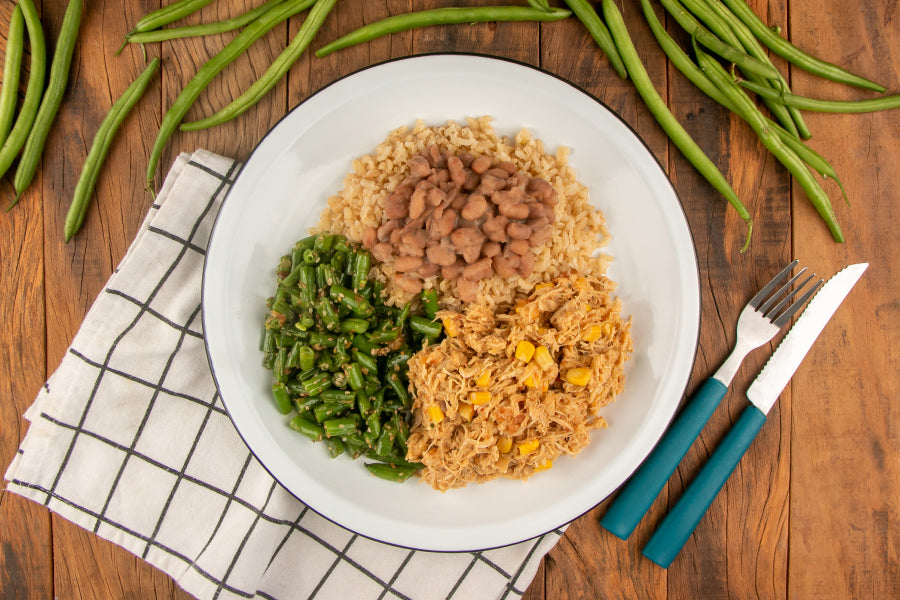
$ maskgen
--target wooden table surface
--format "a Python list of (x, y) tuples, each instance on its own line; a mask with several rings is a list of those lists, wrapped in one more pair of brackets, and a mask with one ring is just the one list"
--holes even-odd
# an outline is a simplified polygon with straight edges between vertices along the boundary
[[(723, 404), (634, 535), (624, 542), (598, 526), (605, 503), (574, 522), (545, 560), (525, 596), (528, 600), (590, 598), (900, 598), (900, 404), (890, 402), (900, 391), (900, 275), (897, 271), (900, 180), (900, 110), (862, 115), (805, 114), (813, 134), (811, 145), (833, 163), (851, 196), (847, 205), (832, 182), (826, 185), (848, 241), (835, 244), (803, 193), (744, 124), (706, 99), (667, 63), (640, 17), (637, 0), (619, 0), (632, 34), (655, 85), (676, 115), (727, 176), (753, 215), (756, 230), (748, 252), (739, 253), (745, 230), (736, 215), (669, 143), (629, 83), (617, 78), (580, 23), (573, 18), (555, 23), (490, 23), (404, 32), (318, 59), (307, 53), (259, 105), (231, 123), (203, 132), (175, 135), (163, 155), (156, 187), (177, 153), (201, 148), (242, 159), (291, 107), (333, 80), (368, 65), (393, 58), (436, 51), (474, 51), (526, 62), (575, 83), (611, 107), (642, 136), (669, 174), (679, 194), (695, 240), (702, 290), (700, 343), (688, 391), (713, 372), (732, 347), (738, 313), (757, 288), (793, 257), (825, 277), (851, 263), (869, 261), (869, 270), (828, 325), (771, 413), (759, 436), (677, 559), (666, 571), (642, 558), (640, 551), (658, 521), (745, 405), (744, 392), (771, 352), (773, 344), (748, 356)], [(105, 111), (144, 65), (140, 50), (131, 46), (116, 57), (121, 37), (140, 16), (160, 6), (160, 0), (95, 0), (87, 3), (68, 88), (35, 181), (16, 208), (0, 218), (0, 316), (4, 325), (0, 387), (0, 463), (5, 470), (28, 426), (21, 416), (62, 357), (90, 305), (129, 246), (152, 200), (143, 188), (146, 161), (163, 113), (198, 67), (234, 34), (147, 46), (148, 55), (162, 57), (163, 70), (115, 140), (81, 233), (71, 244), (63, 243), (62, 225), (84, 157)], [(0, 491), (0, 596), (7, 598), (186, 598), (174, 581), (127, 552), (13, 494)], [(900, 92), (900, 13), (894, 0), (752, 0), (753, 9), (800, 46)], [(296, 31), (299, 18), (267, 35), (212, 83), (187, 116), (195, 117), (222, 106), (262, 73)], [(313, 49), (363, 24), (420, 7), (490, 4), (480, 0), (342, 0), (325, 22)], [(818, 79), (776, 60), (797, 93), (836, 99), (874, 95)], [(65, 7), (63, 0), (37, 2), (49, 41), (55, 39)], [(240, 13), (245, 2), (218, 0), (188, 21), (209, 21)], [(6, 32), (13, 1), (1, 0), (0, 31)], [(0, 188), (4, 206), (14, 195), (6, 180)]]

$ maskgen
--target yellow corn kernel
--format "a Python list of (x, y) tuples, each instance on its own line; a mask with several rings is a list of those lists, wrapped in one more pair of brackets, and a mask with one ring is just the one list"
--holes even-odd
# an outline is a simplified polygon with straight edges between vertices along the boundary
[(469, 398), (470, 402), (474, 405), (481, 405), (486, 403), (490, 401), (492, 397), (491, 393), (487, 391), (474, 391), (469, 393)]
[(535, 388), (536, 387), (536, 383), (534, 378), (533, 375), (528, 375), (523, 381), (522, 383), (527, 387), (531, 388)]
[(520, 455), (526, 455), (531, 453), (538, 449), (540, 443), (538, 439), (533, 439), (517, 443), (517, 448)]
[(535, 352), (535, 348), (534, 345), (526, 340), (518, 342), (515, 352), (515, 357), (527, 363), (531, 360)]
[(438, 405), (431, 405), (427, 410), (428, 415), (432, 422), (436, 423), (440, 423), (444, 419), (444, 415), (441, 409)]
[(503, 454), (507, 453), (511, 450), (512, 446), (512, 439), (506, 436), (502, 436), (498, 438), (497, 446), (498, 450)]
[(589, 369), (581, 367), (573, 368), (568, 370), (565, 375), (565, 380), (573, 385), (584, 386), (588, 383), (591, 374)]
[(536, 283), (534, 290), (537, 291), (548, 288), (552, 287), (553, 284), (552, 284), (548, 282), (542, 282), (537, 284)]
[(541, 369), (545, 371), (549, 370), (555, 363), (548, 349), (544, 346), (539, 346), (535, 349), (534, 356), (534, 360)]
[(459, 326), (457, 322), (453, 319), (445, 316), (442, 320), (444, 331), (448, 337), (456, 337), (459, 333)]
[(457, 411), (460, 416), (466, 421), (471, 421), (474, 416), (474, 407), (470, 404), (462, 402), (458, 405)]
[(582, 337), (583, 340), (587, 342), (593, 342), (599, 339), (603, 334), (603, 330), (601, 326), (595, 325), (591, 325), (585, 332)]
[(523, 299), (519, 299), (516, 303), (514, 310), (515, 314), (520, 314), (527, 303), (527, 301)]
[(549, 460), (546, 461), (542, 464), (535, 467), (533, 472), (535, 473), (543, 471), (548, 470), (553, 466), (552, 460), (547, 459)]
[(484, 371), (475, 381), (475, 384), (480, 387), (486, 387), (490, 382), (490, 375), (488, 371)]

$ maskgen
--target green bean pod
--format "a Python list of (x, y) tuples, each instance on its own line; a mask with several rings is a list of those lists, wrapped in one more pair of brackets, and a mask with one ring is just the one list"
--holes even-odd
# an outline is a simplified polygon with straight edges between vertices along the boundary
[(0, 90), (0, 148), (4, 144), (14, 123), (21, 71), (21, 64), (24, 51), (25, 29), (24, 19), (21, 7), (17, 4), (13, 10), (7, 34), (7, 40), (2, 83)]
[(155, 29), (144, 31), (134, 31), (125, 36), (125, 42), (143, 44), (192, 37), (213, 35), (228, 32), (245, 26), (256, 19), (272, 7), (283, 2), (285, 0), (269, 0), (263, 4), (238, 16), (211, 23), (164, 29)]
[(900, 108), (900, 95), (892, 95), (869, 99), (853, 100), (834, 100), (818, 99), (763, 88), (755, 83), (741, 80), (737, 83), (764, 98), (803, 110), (832, 113), (863, 113)]
[(191, 131), (204, 129), (227, 122), (235, 118), (253, 106), (279, 82), (310, 44), (337, 0), (318, 0), (312, 9), (289, 46), (276, 58), (264, 74), (259, 78), (240, 96), (212, 115), (203, 119), (182, 124), (180, 128), (184, 131)]
[(30, 50), (30, 66), (29, 77), (25, 95), (13, 127), (0, 149), (0, 178), (6, 173), (26, 141), (39, 108), (44, 91), (44, 80), (46, 72), (46, 48), (41, 21), (32, 0), (19, 0), (18, 4), (21, 8), (29, 38)]
[(71, 62), (79, 31), (83, 8), (82, 0), (70, 0), (63, 19), (51, 65), (48, 84), (30, 132), (23, 148), (22, 153), (14, 178), (14, 186), (17, 196), (21, 195), (30, 184), (32, 180), (43, 152), (44, 145), (63, 98), (67, 86)]
[(777, 80), (781, 74), (772, 66), (754, 58), (742, 50), (724, 42), (700, 23), (678, 0), (660, 0), (666, 10), (693, 39), (717, 55), (738, 66), (746, 73), (753, 73), (763, 78)]
[(116, 133), (133, 107), (142, 96), (147, 86), (158, 69), (160, 60), (155, 57), (141, 74), (129, 86), (125, 91), (113, 104), (97, 131), (81, 171), (64, 224), (64, 237), (66, 242), (70, 241), (81, 227), (101, 169)]
[(403, 483), (417, 472), (417, 468), (404, 466), (381, 463), (366, 463), (365, 466), (368, 471), (378, 477), (390, 481)]
[(812, 56), (778, 35), (762, 20), (744, 0), (722, 0), (732, 11), (753, 33), (762, 44), (789, 62), (806, 71), (830, 80), (880, 92), (884, 92), (885, 88), (879, 84), (854, 74), (842, 68)]
[(566, 5), (572, 10), (607, 57), (616, 73), (623, 79), (627, 78), (627, 73), (624, 64), (608, 29), (588, 0), (564, 0)]
[(212, 2), (214, 0), (178, 0), (170, 4), (148, 14), (141, 18), (134, 27), (131, 33), (145, 32), (157, 29), (175, 21), (182, 19), (196, 12)]
[(296, 416), (289, 423), (290, 428), (314, 441), (319, 441), (323, 439), (324, 433), (324, 428), (321, 426), (301, 416)]
[(768, 129), (765, 122), (760, 116), (754, 104), (716, 61), (704, 53), (698, 50), (698, 58), (701, 67), (721, 91), (729, 97), (737, 109), (737, 113), (752, 127), (768, 150), (785, 166), (803, 188), (814, 207), (825, 222), (835, 241), (843, 242), (844, 238), (833, 211), (830, 200), (814, 178), (806, 166), (793, 151), (784, 144), (778, 136)]
[(195, 76), (181, 91), (163, 118), (149, 159), (146, 177), (148, 189), (152, 188), (152, 184), (163, 149), (193, 103), (214, 77), (239, 56), (251, 45), (275, 26), (312, 5), (315, 0), (287, 0), (262, 14), (259, 18), (248, 25), (222, 50), (211, 58), (200, 68)]
[(602, 5), (605, 18), (634, 85), (653, 115), (672, 141), (685, 157), (707, 180), (716, 189), (726, 198), (746, 224), (748, 228), (746, 240), (742, 250), (747, 248), (752, 234), (752, 221), (749, 213), (732, 188), (715, 165), (702, 151), (669, 110), (665, 102), (656, 91), (629, 36), (620, 12), (612, 0), (605, 0)]
[(451, 24), (467, 24), (479, 22), (510, 21), (555, 21), (563, 19), (571, 15), (570, 11), (556, 8), (546, 11), (529, 7), (502, 6), (470, 7), (449, 7), (411, 12), (390, 17), (361, 27), (319, 49), (316, 53), (316, 57), (323, 57), (335, 51), (354, 45), (370, 41), (386, 35), (423, 27)]

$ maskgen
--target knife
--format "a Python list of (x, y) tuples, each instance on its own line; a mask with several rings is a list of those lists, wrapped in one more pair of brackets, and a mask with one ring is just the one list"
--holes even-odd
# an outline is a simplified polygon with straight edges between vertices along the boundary
[(797, 369), (810, 348), (829, 320), (866, 269), (868, 263), (860, 263), (847, 267), (832, 277), (818, 292), (790, 330), (747, 391), (749, 404), (672, 509), (663, 520), (643, 550), (643, 555), (663, 568), (667, 568), (689, 537), (765, 422), (766, 416)]

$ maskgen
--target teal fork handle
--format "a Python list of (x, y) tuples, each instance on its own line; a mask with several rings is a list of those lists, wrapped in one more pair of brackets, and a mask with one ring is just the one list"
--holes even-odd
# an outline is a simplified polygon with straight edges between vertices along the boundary
[(735, 424), (725, 437), (673, 508), (663, 520), (643, 550), (643, 554), (652, 561), (662, 567), (667, 568), (686, 542), (716, 496), (723, 486), (758, 433), (766, 419), (766, 415), (753, 405), (748, 405)]
[(627, 539), (651, 505), (727, 392), (727, 386), (716, 379), (708, 378), (683, 408), (654, 450), (620, 491), (601, 521), (602, 526), (620, 538)]

